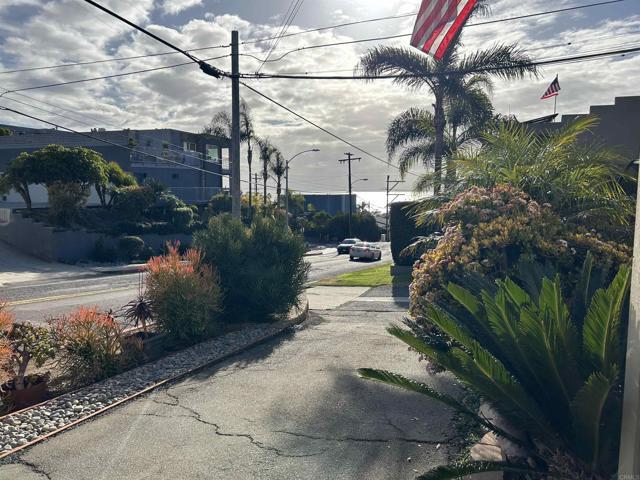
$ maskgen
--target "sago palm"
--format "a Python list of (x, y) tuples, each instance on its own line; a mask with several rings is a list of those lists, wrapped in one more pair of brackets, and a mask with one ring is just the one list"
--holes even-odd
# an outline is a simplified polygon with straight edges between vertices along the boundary
[(448, 395), (436, 391), (427, 385), (387, 371), (368, 369), (359, 369), (361, 376), (427, 395), (457, 409), (486, 428), (524, 448), (530, 456), (530, 464), (498, 463), (473, 463), (456, 467), (441, 467), (420, 477), (433, 480), (452, 479), (472, 472), (508, 470), (543, 472), (554, 478), (575, 478), (604, 479), (614, 473), (620, 417), (621, 370), (624, 362), (621, 325), (629, 289), (630, 273), (628, 266), (622, 267), (608, 287), (596, 290), (590, 297), (590, 281), (591, 261), (588, 257), (577, 297), (585, 306), (582, 315), (572, 315), (562, 296), (561, 280), (546, 278), (526, 291), (510, 279), (497, 282), (497, 288), (476, 294), (451, 282), (447, 289), (460, 306), (426, 305), (428, 319), (452, 340), (452, 344), (428, 345), (411, 332), (395, 326), (387, 330), (421, 354), (443, 366), (476, 391), (518, 431), (505, 431)]
[[(440, 61), (414, 49), (391, 46), (381, 46), (373, 48), (360, 59), (359, 67), (363, 74), (373, 76), (386, 74), (399, 75), (393, 82), (413, 89), (428, 88), (434, 97), (434, 114), (433, 118), (434, 138), (433, 153), (435, 177), (434, 186), (435, 193), (439, 193), (442, 180), (442, 159), (445, 151), (446, 103), (447, 98), (465, 98), (467, 91), (465, 84), (471, 77), (475, 77), (475, 82), (489, 83), (491, 77), (510, 79), (519, 79), (529, 74), (537, 74), (537, 67), (532, 65), (531, 58), (514, 45), (499, 45), (465, 54), (460, 51), (461, 44), (459, 34)], [(486, 9), (486, 2), (479, 2), (474, 12)]]

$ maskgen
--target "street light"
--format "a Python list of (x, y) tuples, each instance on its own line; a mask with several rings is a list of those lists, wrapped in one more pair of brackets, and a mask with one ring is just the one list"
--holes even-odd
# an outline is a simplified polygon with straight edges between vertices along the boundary
[(368, 178), (363, 178), (359, 179), (356, 179), (356, 180), (352, 182), (352, 186), (359, 181), (368, 181)]
[(285, 187), (285, 209), (286, 225), (289, 226), (288, 209), (289, 198), (288, 191), (289, 164), (290, 162), (298, 156), (304, 153), (312, 152), (316, 152), (321, 151), (317, 148), (313, 148), (299, 152), (289, 159), (286, 163)]

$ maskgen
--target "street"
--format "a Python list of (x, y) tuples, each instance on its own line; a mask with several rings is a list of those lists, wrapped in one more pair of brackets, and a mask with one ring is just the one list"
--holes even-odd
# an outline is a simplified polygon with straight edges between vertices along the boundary
[[(11, 303), (11, 307), (18, 321), (26, 321), (34, 323), (46, 323), (47, 319), (66, 313), (81, 305), (95, 305), (105, 311), (112, 309), (116, 311), (133, 299), (138, 292), (142, 278), (140, 273), (119, 275), (97, 275), (55, 278), (3, 285), (0, 291), (0, 299)], [(321, 255), (304, 257), (311, 265), (309, 282), (315, 281), (351, 271), (379, 264), (379, 262), (350, 262), (347, 254), (338, 256), (335, 252), (327, 253)], [(387, 263), (392, 261), (388, 242), (381, 244), (383, 251), (382, 262)]]
[(457, 451), (457, 436), (451, 425), (451, 411), (439, 403), (417, 394), (398, 390), (358, 378), (355, 369), (365, 366), (389, 369), (426, 382), (451, 394), (458, 390), (449, 374), (429, 375), (414, 353), (384, 331), (387, 324), (400, 322), (407, 306), (389, 287), (365, 288), (340, 288), (342, 296), (351, 291), (351, 300), (335, 308), (323, 308), (322, 294), (318, 294), (309, 319), (296, 330), (170, 386), (133, 401), (8, 458), (0, 468), (0, 479), (51, 480), (179, 478), (184, 479), (369, 479), (410, 478), (450, 459)]

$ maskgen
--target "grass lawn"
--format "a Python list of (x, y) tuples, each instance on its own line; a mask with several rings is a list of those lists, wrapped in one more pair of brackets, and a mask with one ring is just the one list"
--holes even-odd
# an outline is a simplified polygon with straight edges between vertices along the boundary
[(372, 287), (384, 285), (401, 284), (407, 285), (411, 282), (410, 274), (404, 274), (393, 277), (390, 272), (391, 264), (385, 264), (361, 270), (339, 275), (335, 277), (316, 282), (315, 285), (328, 286), (363, 286)]

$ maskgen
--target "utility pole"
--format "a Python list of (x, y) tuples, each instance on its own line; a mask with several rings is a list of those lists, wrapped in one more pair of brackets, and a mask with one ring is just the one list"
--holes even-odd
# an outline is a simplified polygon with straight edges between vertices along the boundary
[(231, 151), (231, 170), (230, 187), (232, 198), (232, 217), (240, 220), (241, 216), (240, 172), (240, 106), (239, 83), (239, 66), (238, 31), (231, 31), (231, 53), (232, 73), (231, 77), (232, 87), (232, 128)]
[(248, 155), (249, 177), (249, 200), (248, 198), (249, 206), (249, 220), (251, 221), (253, 215), (252, 208), (252, 180), (251, 175), (252, 153), (251, 142), (249, 139), (248, 144)]
[[(389, 174), (387, 175), (386, 182), (386, 219), (385, 223), (386, 241), (390, 240), (389, 236), (390, 234), (389, 227), (390, 229), (389, 214), (389, 195), (392, 190), (399, 184), (405, 182), (402, 180), (390, 180)], [(393, 186), (390, 187), (390, 183), (393, 183)]]
[(258, 174), (256, 173), (254, 173), (254, 192), (257, 198), (258, 186)]
[(361, 161), (361, 157), (352, 157), (353, 153), (348, 152), (344, 154), (348, 157), (345, 159), (340, 159), (338, 163), (348, 163), (348, 188), (349, 194), (348, 201), (349, 205), (348, 226), (348, 234), (350, 238), (352, 235), (352, 197), (351, 162), (355, 160)]

